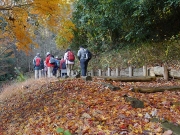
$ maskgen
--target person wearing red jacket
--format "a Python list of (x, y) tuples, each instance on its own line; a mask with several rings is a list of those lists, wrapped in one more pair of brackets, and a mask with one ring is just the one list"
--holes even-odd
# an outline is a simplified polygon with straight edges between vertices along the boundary
[(47, 76), (49, 77), (53, 77), (52, 71), (54, 66), (54, 64), (49, 63), (49, 61), (51, 56), (50, 52), (47, 52), (46, 55), (46, 59), (45, 60), (47, 67)]
[[(72, 49), (67, 49), (65, 54), (64, 55), (64, 60), (66, 60), (66, 64), (67, 74), (68, 77), (71, 77), (73, 73), (73, 69), (75, 62), (75, 58), (74, 53), (70, 50)], [(73, 56), (73, 60), (70, 60), (70, 56), (71, 56), (71, 59)], [(72, 55), (70, 55), (70, 54), (71, 54)]]

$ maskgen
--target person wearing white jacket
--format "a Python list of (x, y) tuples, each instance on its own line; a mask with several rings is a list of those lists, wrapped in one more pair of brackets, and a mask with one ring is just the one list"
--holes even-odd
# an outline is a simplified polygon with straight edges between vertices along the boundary
[(72, 55), (74, 55), (72, 51), (69, 49), (67, 49), (65, 54), (64, 55), (64, 59), (66, 62), (67, 76), (70, 76), (68, 77), (72, 76), (74, 64), (75, 62), (75, 56), (72, 57), (74, 57), (74, 60), (70, 60), (69, 57), (70, 59), (70, 53), (72, 53)]

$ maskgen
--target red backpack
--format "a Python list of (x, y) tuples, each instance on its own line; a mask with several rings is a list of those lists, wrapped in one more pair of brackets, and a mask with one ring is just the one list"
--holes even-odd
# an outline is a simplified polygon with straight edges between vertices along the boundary
[(41, 58), (37, 57), (35, 60), (36, 66), (40, 66), (41, 60)]
[(68, 51), (67, 58), (69, 61), (73, 62), (75, 59), (74, 53), (72, 51)]

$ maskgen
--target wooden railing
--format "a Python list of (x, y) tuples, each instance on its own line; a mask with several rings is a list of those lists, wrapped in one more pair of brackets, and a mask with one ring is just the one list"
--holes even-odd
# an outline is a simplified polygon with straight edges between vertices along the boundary
[(180, 71), (176, 70), (175, 70), (168, 68), (167, 67), (165, 64), (164, 66), (160, 67), (162, 66), (150, 67), (144, 66), (141, 68), (134, 68), (131, 66), (129, 66), (129, 67), (125, 69), (113, 68), (108, 68), (105, 70), (100, 69), (96, 70), (92, 70), (88, 71), (88, 75), (91, 76), (124, 76), (128, 77), (137, 76), (161, 76), (166, 80), (168, 80), (170, 76), (171, 77), (176, 78), (180, 78)]

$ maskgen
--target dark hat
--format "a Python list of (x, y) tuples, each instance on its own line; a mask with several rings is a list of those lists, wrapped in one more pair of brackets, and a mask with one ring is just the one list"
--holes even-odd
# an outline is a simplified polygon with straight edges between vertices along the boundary
[(69, 47), (66, 51), (67, 52), (71, 50)]

